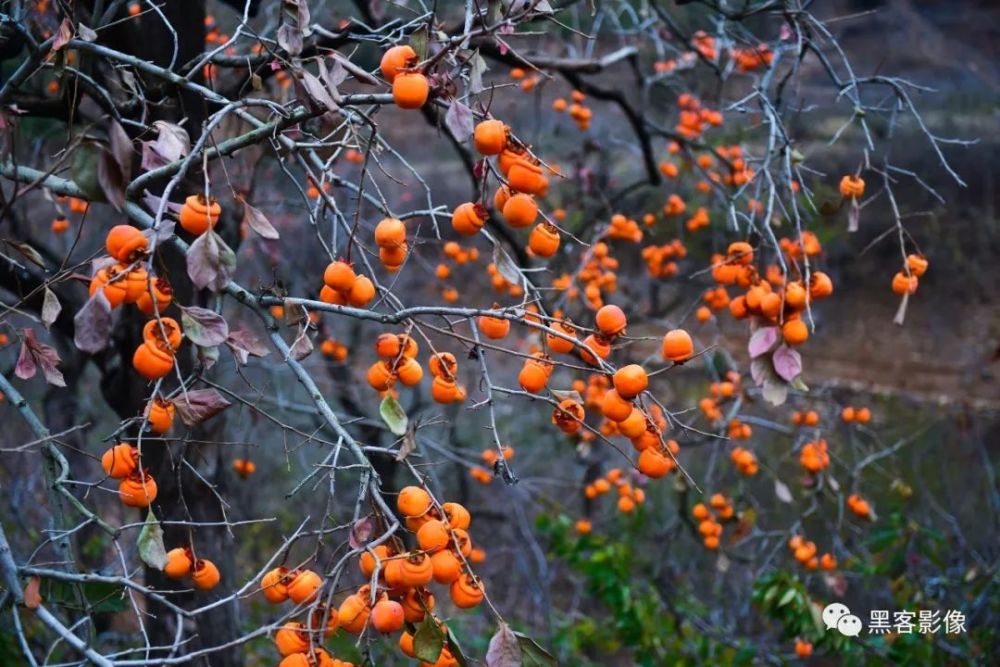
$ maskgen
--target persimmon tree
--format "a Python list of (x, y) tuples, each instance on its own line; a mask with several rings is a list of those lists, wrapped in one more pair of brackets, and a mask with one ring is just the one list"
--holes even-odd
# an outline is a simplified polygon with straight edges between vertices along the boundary
[[(483, 575), (490, 530), (474, 519), (505, 514), (507, 508), (471, 506), (469, 482), (520, 487), (517, 452), (545, 451), (532, 476), (574, 477), (554, 495), (534, 485), (514, 503), (525, 533), (529, 515), (563, 513), (578, 519), (569, 534), (589, 535), (603, 495), (616, 489), (618, 513), (637, 514), (650, 497), (672, 497), (690, 537), (721, 562), (753, 563), (779, 548), (803, 571), (836, 575), (842, 543), (819, 547), (795, 520), (761, 531), (739, 480), (766, 476), (780, 501), (843, 523), (845, 509), (860, 526), (876, 517), (858, 475), (890, 448), (876, 439), (832, 461), (821, 419), (867, 425), (869, 408), (840, 412), (819, 398), (794, 415), (792, 454), (807, 479), (797, 499), (753, 448), (744, 401), (811, 400), (803, 377), (823, 300), (837, 296), (814, 225), (879, 226), (900, 254), (879, 288), (899, 294), (899, 325), (929, 264), (905, 226), (905, 204), (893, 193), (906, 180), (938, 197), (921, 176), (891, 161), (896, 127), (916, 128), (936, 170), (961, 183), (944, 150), (954, 143), (928, 128), (912, 98), (920, 86), (886, 74), (861, 76), (809, 1), (573, 2), (470, 0), (463, 3), (86, 1), (6, 1), (0, 14), (3, 288), (5, 469), (33, 481), (34, 507), (21, 509), (0, 530), (4, 625), (24, 661), (110, 665), (243, 664), (247, 648), (270, 636), (281, 665), (343, 665), (331, 643), (375, 663), (403, 654), (442, 666), (481, 659), (461, 644), (482, 646), (487, 665), (551, 663), (555, 659), (510, 619), (503, 569)], [(851, 150), (853, 168), (835, 174), (796, 137), (816, 106), (841, 120), (828, 142)], [(751, 363), (743, 368), (716, 344), (718, 321), (741, 320)], [(487, 642), (459, 636), (452, 620), (476, 606), (498, 629)], [(802, 626), (794, 652), (844, 647)], [(688, 468), (707, 448), (732, 464), (729, 474)], [(669, 386), (692, 381), (691, 368), (703, 372), (697, 409)], [(677, 285), (703, 283), (703, 303), (692, 305)], [(823, 99), (800, 89), (801, 78), (822, 79)], [(281, 512), (247, 514), (266, 495)], [(108, 634), (122, 616), (129, 633)], [(772, 658), (793, 645), (765, 649)]]

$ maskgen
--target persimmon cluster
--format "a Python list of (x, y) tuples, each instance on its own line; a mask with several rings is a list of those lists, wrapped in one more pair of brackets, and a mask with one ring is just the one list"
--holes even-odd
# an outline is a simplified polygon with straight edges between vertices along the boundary
[(374, 298), (377, 291), (371, 279), (366, 276), (356, 274), (350, 263), (342, 259), (331, 262), (324, 271), (323, 278), (324, 284), (320, 291), (319, 298), (321, 302), (337, 305), (348, 305), (359, 308), (367, 306)]
[(348, 358), (349, 351), (346, 345), (335, 338), (331, 337), (323, 340), (320, 346), (320, 351), (323, 356), (338, 362), (343, 362)]
[(398, 45), (390, 48), (384, 53), (380, 63), (380, 71), (387, 82), (391, 84), (393, 98), (396, 105), (403, 109), (418, 109), (426, 103), (430, 94), (430, 84), (428, 79), (418, 67), (419, 58), (415, 50), (409, 45)]
[(588, 131), (593, 114), (592, 110), (584, 104), (586, 97), (582, 91), (574, 90), (571, 94), (571, 102), (567, 102), (565, 98), (558, 98), (553, 101), (552, 106), (552, 110), (558, 113), (566, 112), (576, 125), (581, 132)]
[(891, 285), (893, 292), (899, 295), (911, 295), (915, 293), (919, 286), (919, 280), (926, 272), (929, 267), (929, 263), (927, 259), (921, 255), (915, 254), (911, 254), (906, 257), (903, 269), (894, 275)]
[(148, 471), (140, 467), (139, 454), (138, 449), (126, 443), (120, 443), (105, 451), (101, 458), (101, 467), (109, 478), (120, 480), (119, 487), (119, 499), (127, 507), (146, 508), (155, 500), (158, 490), (157, 484)]
[[(596, 479), (584, 487), (584, 495), (589, 500), (593, 500), (615, 489), (618, 496), (616, 510), (623, 514), (630, 514), (639, 506), (646, 502), (646, 495), (644, 490), (632, 483), (620, 468), (612, 468), (602, 477)], [(579, 521), (576, 530), (582, 534), (589, 533), (592, 527), (589, 521), (585, 520), (582, 531)]]
[(698, 139), (708, 127), (714, 126), (718, 127), (723, 124), (723, 118), (721, 112), (712, 110), (702, 106), (701, 102), (695, 95), (684, 93), (678, 97), (677, 105), (680, 110), (678, 122), (675, 128), (675, 132), (688, 139)]
[(709, 395), (699, 400), (698, 407), (707, 421), (711, 424), (723, 420), (723, 412), (719, 406), (740, 393), (741, 389), (741, 376), (735, 369), (726, 372), (723, 380), (711, 383), (709, 387)]
[(806, 541), (801, 535), (793, 535), (788, 541), (788, 547), (794, 558), (807, 570), (814, 570), (821, 569), (825, 571), (829, 571), (837, 568), (837, 559), (830, 553), (825, 553), (821, 556), (817, 555), (817, 545), (812, 541)]
[(735, 509), (730, 500), (720, 493), (716, 493), (711, 496), (707, 507), (704, 503), (698, 503), (693, 506), (691, 512), (693, 518), (699, 522), (697, 528), (706, 549), (713, 550), (718, 549), (723, 531), (723, 523), (735, 518)]
[[(747, 291), (730, 299), (729, 306), (730, 313), (738, 320), (752, 316), (769, 323), (780, 325), (783, 339), (789, 345), (800, 345), (808, 340), (810, 330), (801, 316), (811, 301), (825, 299), (833, 293), (833, 283), (828, 275), (820, 271), (812, 271), (808, 286), (803, 280), (789, 281), (779, 270), (767, 271), (767, 278), (761, 278), (754, 264), (754, 251), (751, 245), (745, 242), (735, 242), (729, 245), (726, 256), (716, 255), (712, 257), (712, 277), (721, 286), (735, 285)], [(794, 256), (797, 245), (787, 240), (787, 254)]]
[(199, 590), (206, 591), (215, 588), (221, 580), (221, 574), (218, 568), (212, 561), (195, 557), (190, 547), (178, 547), (167, 551), (167, 562), (163, 569), (164, 574), (175, 580), (182, 580), (190, 576), (192, 581), (192, 585)]
[(806, 411), (793, 411), (790, 417), (791, 424), (798, 426), (804, 426), (813, 427), (818, 425), (820, 420), (819, 415), (815, 410), (808, 410)]
[(759, 465), (755, 456), (751, 450), (738, 446), (733, 448), (730, 454), (731, 460), (739, 472), (746, 477), (754, 476), (759, 471)]
[(807, 442), (802, 446), (799, 461), (801, 466), (809, 473), (813, 475), (817, 474), (829, 466), (830, 460), (827, 448), (827, 442), (824, 438), (819, 440)]
[(841, 412), (841, 418), (844, 423), (853, 423), (866, 424), (870, 422), (872, 415), (871, 410), (867, 407), (861, 407), (845, 406)]
[(684, 259), (687, 255), (687, 250), (684, 244), (678, 239), (674, 239), (668, 243), (660, 245), (651, 244), (644, 247), (640, 253), (646, 265), (650, 277), (657, 278), (667, 278), (676, 275), (678, 270), (677, 260)]

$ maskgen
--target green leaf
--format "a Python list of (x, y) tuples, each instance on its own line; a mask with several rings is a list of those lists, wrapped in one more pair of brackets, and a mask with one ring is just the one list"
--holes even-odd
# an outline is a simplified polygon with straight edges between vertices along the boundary
[(138, 537), (137, 544), (140, 557), (145, 564), (161, 571), (167, 563), (167, 556), (163, 540), (163, 531), (152, 510), (149, 509), (144, 525)]
[(778, 607), (782, 607), (790, 603), (794, 598), (796, 594), (796, 590), (790, 587), (780, 599), (778, 603)]
[(447, 632), (447, 641), (450, 651), (460, 667), (468, 667), (468, 662), (454, 632), (449, 628)]
[(123, 586), (105, 582), (88, 582), (80, 584), (53, 580), (45, 580), (43, 584), (43, 595), (46, 601), (64, 608), (82, 611), (78, 594), (81, 590), (87, 606), (92, 613), (111, 613), (125, 611), (129, 607)]
[(531, 638), (519, 632), (514, 633), (518, 639), (521, 650), (522, 665), (525, 667), (546, 667), (558, 665), (556, 658)]
[(387, 395), (380, 404), (379, 411), (380, 415), (392, 433), (397, 436), (402, 436), (406, 433), (408, 422), (407, 415), (396, 399), (392, 395)]
[(437, 622), (428, 614), (418, 626), (414, 635), (414, 653), (416, 658), (424, 662), (435, 663), (438, 659), (444, 646), (445, 638)]

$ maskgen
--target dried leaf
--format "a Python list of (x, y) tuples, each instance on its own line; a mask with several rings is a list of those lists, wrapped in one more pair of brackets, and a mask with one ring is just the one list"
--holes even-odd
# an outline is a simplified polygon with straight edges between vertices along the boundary
[(244, 220), (250, 228), (262, 237), (266, 239), (279, 239), (280, 235), (261, 211), (248, 203), (244, 199), (240, 198), (240, 202), (244, 205)]
[(119, 211), (123, 210), (125, 201), (125, 191), (127, 180), (115, 158), (109, 150), (103, 150), (97, 162), (97, 180), (106, 200)]
[(229, 335), (229, 329), (226, 320), (220, 315), (211, 310), (199, 307), (181, 307), (182, 315), (182, 322), (185, 335), (195, 344), (204, 347), (212, 347), (220, 345), (226, 341)]
[(353, 525), (349, 535), (349, 544), (352, 549), (357, 549), (362, 545), (367, 543), (370, 539), (374, 531), (375, 525), (370, 517), (364, 517), (357, 520)]
[(23, 380), (28, 380), (34, 377), (37, 371), (37, 367), (28, 347), (26, 341), (22, 341), (17, 361), (15, 365), (14, 372), (17, 377)]
[(415, 450), (417, 445), (415, 424), (411, 422), (407, 426), (405, 433), (402, 438), (401, 445), (395, 457), (395, 461), (402, 462)]
[(98, 36), (96, 32), (84, 24), (80, 23), (78, 26), (78, 37), (82, 40), (88, 42), (92, 42), (96, 41)]
[(445, 124), (453, 136), (460, 142), (465, 142), (472, 135), (474, 128), (473, 116), (469, 107), (456, 99), (452, 101), (445, 115)]
[(263, 343), (251, 332), (241, 329), (234, 329), (230, 331), (227, 343), (238, 346), (246, 350), (249, 354), (260, 357), (267, 356), (271, 350)]
[(20, 353), (15, 366), (15, 376), (26, 380), (32, 378), (40, 367), (46, 382), (58, 387), (65, 387), (66, 385), (64, 377), (57, 367), (61, 360), (58, 353), (54, 348), (38, 341), (32, 328), (24, 328)]
[[(371, 85), (380, 85), (380, 81), (365, 70), (351, 62), (349, 59), (338, 52), (332, 51), (330, 55), (343, 69), (347, 73), (351, 75), (360, 83)], [(336, 83), (339, 85), (340, 81)]]
[(764, 379), (762, 390), (762, 395), (765, 400), (772, 405), (777, 406), (783, 405), (787, 399), (789, 385), (785, 382), (772, 376)]
[(308, 334), (308, 328), (303, 325), (299, 330), (290, 350), (291, 355), (293, 359), (298, 360), (304, 359), (310, 355), (314, 349), (313, 343)]
[(57, 52), (63, 48), (71, 41), (74, 36), (74, 30), (72, 22), (68, 17), (63, 19), (58, 28), (51, 47), (52, 51)]
[(408, 418), (405, 412), (398, 402), (391, 394), (387, 394), (380, 404), (379, 411), (380, 415), (392, 433), (397, 436), (402, 436), (407, 432)]
[(168, 560), (163, 538), (164, 534), (162, 528), (152, 510), (149, 509), (143, 526), (137, 539), (137, 547), (139, 555), (142, 561), (152, 568), (162, 571)]
[[(162, 199), (146, 190), (143, 192), (143, 202), (151, 212), (156, 213), (159, 209)], [(174, 214), (178, 214), (183, 207), (181, 204), (170, 202), (168, 201), (166, 205), (165, 210)], [(168, 221), (162, 219), (158, 232), (162, 229), (163, 225), (166, 225)], [(170, 236), (164, 237), (161, 233), (158, 240), (164, 240)], [(171, 220), (170, 234), (172, 235), (174, 227)]]
[(229, 282), (236, 267), (236, 255), (214, 231), (210, 229), (199, 237), (189, 248), (186, 257), (188, 274), (195, 286), (200, 289), (208, 288), (214, 291), (221, 291)]
[(112, 118), (107, 129), (108, 133), (110, 153), (118, 167), (123, 180), (126, 182), (131, 181), (133, 149), (131, 140), (120, 124)]
[(50, 289), (47, 286), (44, 291), (43, 303), (41, 311), (41, 319), (46, 328), (50, 328), (56, 320), (61, 312), (62, 307), (55, 293)]
[(716, 570), (721, 573), (727, 572), (731, 565), (731, 561), (726, 557), (724, 553), (719, 553), (716, 562)]
[(74, 343), (79, 350), (91, 354), (99, 352), (107, 347), (112, 330), (112, 309), (102, 289), (97, 291), (74, 316)]
[(585, 402), (577, 390), (551, 390), (553, 397), (560, 402), (567, 399), (571, 399), (582, 404)]
[(158, 132), (156, 147), (159, 154), (171, 162), (178, 160), (189, 153), (191, 148), (191, 142), (188, 132), (182, 127), (176, 124), (161, 120), (152, 123)]
[(851, 205), (849, 210), (848, 219), (848, 232), (857, 232), (859, 228), (859, 223), (860, 209), (858, 201), (856, 199), (852, 199)]
[(28, 580), (23, 593), (23, 602), (25, 607), (33, 610), (38, 608), (41, 604), (43, 599), (40, 593), (40, 579), (36, 576), (31, 576)]
[(786, 345), (782, 345), (777, 348), (772, 356), (772, 362), (774, 369), (778, 376), (787, 381), (790, 382), (802, 373), (802, 362), (800, 353)]
[(490, 640), (485, 660), (487, 667), (520, 667), (522, 663), (521, 650), (519, 639), (505, 622), (501, 621), (496, 632)]
[(319, 78), (304, 69), (301, 73), (300, 81), (303, 89), (310, 99), (301, 101), (306, 102), (312, 101), (315, 104), (307, 104), (307, 106), (319, 110), (334, 111), (339, 108), (331, 93)]
[(778, 479), (774, 479), (774, 489), (776, 497), (782, 502), (789, 504), (793, 503), (793, 497), (788, 486)]
[(493, 261), (499, 273), (509, 282), (516, 285), (521, 285), (522, 281), (520, 270), (517, 265), (504, 250), (500, 248), (499, 244), (495, 244), (493, 250)]
[(759, 387), (763, 385), (764, 379), (773, 372), (773, 367), (767, 357), (759, 357), (752, 360), (750, 365), (751, 375), (754, 384)]
[(334, 59), (331, 68), (328, 68), (323, 60), (317, 60), (319, 77), (336, 102), (339, 102), (340, 98), (338, 87), (347, 77), (347, 72), (339, 60)]
[(205, 370), (211, 369), (218, 361), (220, 354), (219, 347), (215, 346), (210, 347), (196, 346), (198, 362), (203, 366)]
[(209, 419), (227, 408), (231, 404), (216, 389), (206, 389), (183, 392), (175, 398), (169, 401), (174, 405), (184, 424), (188, 426), (193, 426)]
[(41, 268), (45, 269), (44, 260), (38, 251), (34, 249), (31, 245), (18, 241), (4, 238), (4, 242), (12, 247), (26, 259)]
[(748, 349), (751, 359), (755, 359), (767, 353), (777, 344), (780, 337), (778, 327), (774, 326), (762, 327), (753, 332), (748, 343)]
[(303, 37), (301, 31), (294, 26), (287, 24), (283, 24), (278, 29), (277, 34), (277, 38), (279, 46), (292, 56), (297, 56), (302, 52), (303, 46)]
[(469, 92), (474, 95), (484, 90), (483, 77), (488, 68), (486, 61), (477, 50), (471, 60), (469, 75)]
[(236, 358), (239, 364), (244, 365), (247, 363), (250, 355), (261, 357), (268, 355), (270, 350), (265, 346), (250, 332), (243, 330), (231, 330), (226, 342)]

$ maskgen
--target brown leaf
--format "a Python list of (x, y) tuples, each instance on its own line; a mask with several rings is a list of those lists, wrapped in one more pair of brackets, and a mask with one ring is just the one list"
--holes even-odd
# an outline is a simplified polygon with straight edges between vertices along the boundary
[(299, 330), (296, 338), (292, 345), (290, 350), (292, 358), (296, 360), (304, 359), (310, 355), (314, 348), (313, 343), (309, 336), (307, 327), (302, 327)]
[(131, 140), (120, 124), (111, 118), (108, 130), (110, 153), (120, 170), (123, 179), (126, 183), (131, 180), (133, 149)]
[(203, 234), (189, 247), (186, 258), (188, 274), (195, 286), (201, 289), (208, 288), (214, 291), (221, 291), (229, 282), (236, 267), (236, 255), (213, 230), (209, 230)]
[(337, 102), (341, 101), (338, 86), (347, 78), (347, 72), (338, 60), (334, 60), (332, 67), (328, 69), (324, 61), (321, 59), (317, 61), (319, 77), (331, 93), (332, 97)]
[(456, 99), (452, 101), (445, 115), (445, 123), (452, 135), (460, 142), (464, 142), (472, 135), (474, 128), (473, 116), (470, 108)]
[(22, 341), (17, 361), (14, 370), (15, 375), (22, 380), (28, 380), (34, 377), (37, 371), (37, 367), (28, 347), (26, 341)]
[(154, 147), (160, 155), (169, 162), (176, 161), (190, 152), (191, 144), (190, 138), (186, 130), (181, 126), (161, 120), (152, 123), (159, 133)]
[(416, 427), (415, 422), (411, 421), (407, 425), (406, 432), (404, 433), (400, 447), (395, 457), (395, 461), (400, 462), (404, 461), (416, 448), (417, 443), (416, 438)]
[(91, 354), (99, 352), (107, 347), (112, 329), (112, 309), (102, 289), (97, 291), (74, 316), (74, 343), (79, 350)]
[(370, 516), (358, 519), (353, 525), (349, 537), (349, 544), (352, 549), (357, 549), (362, 545), (368, 542), (374, 532), (375, 525)]
[(127, 180), (125, 176), (112, 153), (108, 150), (102, 150), (97, 165), (97, 177), (98, 183), (106, 199), (119, 211), (123, 210), (125, 201), (125, 191)]
[(35, 337), (33, 329), (27, 327), (23, 332), (23, 338), (21, 350), (15, 368), (15, 374), (22, 379), (29, 379), (35, 375), (37, 368), (41, 369), (46, 381), (54, 386), (65, 387), (66, 383), (62, 374), (57, 367), (61, 360), (56, 350), (52, 347), (38, 341)]
[(198, 307), (181, 307), (184, 333), (194, 344), (204, 347), (212, 347), (220, 345), (226, 341), (229, 335), (228, 324), (222, 316), (209, 309)]
[(279, 234), (266, 217), (260, 210), (252, 206), (241, 197), (239, 200), (244, 206), (244, 220), (250, 228), (263, 238), (272, 240), (281, 238)]
[(556, 400), (561, 401), (568, 399), (571, 399), (579, 403), (584, 403), (583, 399), (577, 390), (550, 390)]
[(28, 580), (23, 593), (23, 601), (26, 608), (34, 610), (38, 608), (42, 603), (43, 599), (40, 593), (40, 579), (36, 576), (31, 576)]
[(45, 268), (44, 260), (38, 251), (34, 249), (31, 245), (19, 241), (8, 239), (4, 239), (4, 242), (12, 247), (28, 260), (41, 268)]
[(292, 56), (296, 56), (302, 52), (303, 44), (302, 33), (296, 28), (287, 24), (283, 24), (278, 29), (277, 34), (277, 38), (279, 46)]
[(247, 363), (249, 355), (260, 357), (267, 356), (270, 351), (264, 344), (259, 341), (253, 333), (240, 329), (235, 330), (231, 330), (226, 342), (236, 357), (238, 362), (243, 365)]
[(88, 42), (92, 42), (96, 41), (98, 36), (95, 31), (84, 24), (80, 23), (78, 26), (78, 35), (81, 40)]
[(339, 65), (351, 75), (360, 83), (371, 85), (380, 85), (380, 81), (365, 70), (351, 62), (349, 59), (338, 52), (334, 51), (329, 55), (336, 60)]
[(490, 640), (485, 660), (487, 667), (520, 667), (522, 663), (522, 652), (518, 638), (506, 623), (500, 622), (498, 629)]
[(43, 303), (41, 313), (41, 319), (46, 328), (50, 328), (52, 324), (56, 321), (62, 309), (61, 303), (59, 302), (58, 298), (52, 290), (46, 287), (44, 291)]
[(182, 393), (169, 401), (174, 405), (184, 424), (188, 426), (194, 426), (209, 419), (227, 408), (231, 404), (217, 390), (212, 389), (190, 391)]
[(300, 80), (303, 89), (308, 96), (308, 100), (302, 100), (311, 108), (319, 110), (334, 111), (339, 108), (331, 93), (319, 78), (307, 71), (301, 70)]
[(52, 44), (52, 51), (57, 52), (61, 50), (73, 38), (74, 34), (73, 24), (67, 16), (60, 24)]

